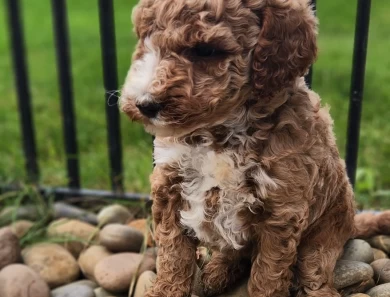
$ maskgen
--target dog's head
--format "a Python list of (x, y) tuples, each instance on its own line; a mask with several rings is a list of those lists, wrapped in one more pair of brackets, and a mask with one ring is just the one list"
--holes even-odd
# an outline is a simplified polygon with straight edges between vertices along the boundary
[(307, 0), (141, 0), (133, 13), (135, 31), (139, 39), (130, 69), (123, 88), (120, 103), (122, 111), (128, 114), (131, 119), (142, 122), (149, 131), (158, 135), (177, 135), (186, 133), (200, 127), (214, 125), (223, 121), (239, 106), (245, 103), (248, 98), (260, 100), (270, 96), (291, 84), (298, 77), (303, 76), (316, 57), (316, 19)]

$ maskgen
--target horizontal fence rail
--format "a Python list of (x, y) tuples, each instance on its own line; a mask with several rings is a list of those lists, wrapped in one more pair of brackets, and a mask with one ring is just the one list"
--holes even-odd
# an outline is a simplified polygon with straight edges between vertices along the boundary
[[(83, 197), (88, 196), (109, 199), (122, 199), (136, 201), (150, 201), (149, 196), (135, 193), (128, 193), (124, 192), (122, 149), (119, 111), (117, 105), (107, 101), (118, 91), (118, 84), (114, 8), (112, 0), (97, 0), (99, 12), (100, 37), (103, 72), (104, 95), (108, 137), (107, 137), (110, 171), (111, 191), (90, 190), (81, 188), (78, 148), (71, 69), (71, 63), (66, 0), (51, 0), (53, 19), (53, 30), (55, 38), (58, 76), (63, 124), (63, 131), (67, 163), (68, 187), (64, 188), (49, 188), (39, 185), (39, 176), (33, 119), (31, 108), (31, 98), (26, 59), (26, 53), (24, 45), (23, 26), (19, 5), (21, 0), (5, 0), (7, 9), (10, 38), (20, 119), (27, 176), (29, 181), (37, 185), (44, 196), (54, 195), (58, 199), (63, 199), (69, 197)], [(346, 153), (346, 162), (348, 175), (352, 184), (354, 184), (357, 164), (359, 138), (368, 38), (371, 0), (358, 0), (354, 49), (351, 83), (350, 104), (349, 110)], [(305, 78), (307, 85), (311, 88), (313, 80), (313, 66)], [(0, 186), (0, 191), (15, 190), (11, 185)], [(312, 0), (313, 9), (317, 11), (316, 1)]]

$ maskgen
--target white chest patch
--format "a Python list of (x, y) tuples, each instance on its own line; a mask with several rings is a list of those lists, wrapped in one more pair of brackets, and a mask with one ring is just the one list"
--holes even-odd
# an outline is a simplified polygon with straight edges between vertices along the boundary
[[(249, 237), (247, 233), (243, 231), (243, 224), (237, 216), (238, 212), (244, 208), (250, 209), (256, 204), (263, 204), (260, 200), (241, 190), (244, 184), (245, 171), (255, 164), (249, 164), (242, 166), (237, 165), (240, 161), (240, 157), (232, 151), (226, 151), (222, 153), (217, 153), (210, 148), (201, 146), (193, 147), (173, 142), (172, 139), (160, 139), (156, 138), (154, 155), (156, 166), (167, 164), (177, 164), (179, 168), (179, 174), (185, 179), (181, 185), (183, 198), (189, 202), (190, 209), (181, 211), (181, 222), (185, 227), (194, 232), (197, 238), (203, 242), (217, 244), (222, 248), (228, 246), (238, 250), (243, 246)], [(208, 192), (214, 188), (219, 188), (218, 210), (211, 220), (206, 218), (205, 200)], [(261, 190), (265, 196), (267, 187), (276, 187), (276, 183), (258, 166), (258, 170), (251, 177), (262, 183)], [(210, 228), (205, 229), (203, 225), (204, 222), (212, 223), (214, 230), (210, 232)]]

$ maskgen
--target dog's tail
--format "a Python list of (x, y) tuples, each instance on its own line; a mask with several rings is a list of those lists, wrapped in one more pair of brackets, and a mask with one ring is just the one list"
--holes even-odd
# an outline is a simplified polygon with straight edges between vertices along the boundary
[(390, 235), (390, 210), (385, 211), (381, 212), (374, 213), (376, 212), (362, 212), (355, 215), (355, 238), (360, 238), (364, 239), (369, 238), (376, 235)]

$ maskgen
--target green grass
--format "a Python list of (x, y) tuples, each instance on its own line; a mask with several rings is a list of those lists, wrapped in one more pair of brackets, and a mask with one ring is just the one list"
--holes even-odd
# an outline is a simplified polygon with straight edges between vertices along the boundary
[[(80, 159), (81, 174), (83, 187), (101, 189), (109, 188), (109, 166), (107, 157), (104, 90), (102, 86), (102, 76), (97, 1), (67, 0), (69, 10), (72, 68)], [(42, 184), (51, 185), (66, 185), (65, 157), (63, 147), (62, 125), (59, 100), (52, 28), (52, 21), (49, 1), (31, 1), (23, 0), (24, 26), (28, 52), (28, 61), (39, 157)], [(372, 171), (375, 178), (375, 187), (386, 189), (390, 188), (390, 88), (390, 57), (388, 51), (390, 47), (389, 31), (390, 25), (390, 3), (386, 0), (377, 0), (372, 2), (372, 15), (370, 31), (359, 159), (359, 167)], [(318, 12), (320, 20), (319, 59), (315, 65), (314, 88), (331, 108), (331, 113), (335, 121), (335, 128), (341, 153), (344, 154), (353, 43), (356, 1), (327, 0), (318, 2)], [(4, 2), (0, 3), (0, 151), (0, 181), (23, 180), (25, 176), (23, 154), (21, 148), (21, 137), (8, 40)], [(151, 171), (151, 139), (139, 125), (131, 124), (123, 115), (121, 120), (123, 143), (126, 189), (130, 191), (149, 192), (148, 176)], [(136, 0), (115, 0), (115, 7), (119, 82), (123, 81), (129, 66), (131, 55), (135, 42), (131, 27), (131, 10)], [(382, 200), (381, 205), (390, 205), (390, 203)]]

